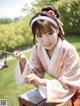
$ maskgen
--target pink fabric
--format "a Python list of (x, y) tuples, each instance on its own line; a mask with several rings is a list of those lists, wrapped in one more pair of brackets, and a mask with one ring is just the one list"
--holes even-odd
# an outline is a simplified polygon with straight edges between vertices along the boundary
[[(51, 75), (53, 79), (52, 80), (48, 80), (47, 78), (46, 83), (47, 87), (46, 85), (47, 97), (47, 102), (56, 102), (54, 103), (64, 102), (68, 101), (74, 94), (76, 91), (79, 86), (80, 88), (80, 60), (76, 50), (75, 47), (66, 41), (64, 40), (61, 44), (59, 52), (59, 55), (55, 62), (56, 62), (55, 67), (54, 69), (53, 66), (53, 62), (55, 58), (53, 58), (54, 56), (50, 59), (49, 58), (46, 51), (39, 45), (33, 46), (31, 57), (29, 61), (32, 66), (35, 73), (36, 74), (40, 77), (43, 78), (45, 73), (46, 72)], [(27, 66), (26, 64), (25, 70), (27, 70)], [(54, 51), (53, 52), (54, 54)], [(49, 73), (50, 72), (52, 73)]]
[[(47, 102), (65, 102), (71, 98), (74, 94), (76, 91), (77, 87), (79, 87), (80, 85), (80, 69), (79, 58), (77, 53), (75, 47), (70, 44), (66, 41), (63, 41), (62, 46), (62, 48), (63, 52), (61, 52), (59, 59), (59, 60), (57, 60), (56, 67), (58, 69), (54, 70), (52, 69), (53, 71), (53, 75), (52, 76), (57, 79), (50, 80), (48, 80), (46, 81), (47, 87)], [(41, 62), (40, 63), (41, 67), (38, 68), (37, 66), (36, 72), (37, 71), (37, 69), (38, 71), (38, 73), (40, 72), (42, 75), (43, 71), (42, 72), (40, 71), (38, 69), (40, 69), (41, 69), (43, 65), (44, 70), (48, 71), (46, 70), (48, 70), (48, 65), (46, 61), (46, 58), (44, 57), (42, 48), (39, 46), (37, 46), (37, 49), (34, 45), (32, 55), (32, 60), (34, 64), (33, 68), (35, 66), (34, 60), (34, 57), (35, 59), (37, 56), (37, 60), (36, 59), (35, 61), (37, 62), (36, 65), (38, 66), (38, 63), (37, 61)], [(60, 59), (61, 58), (63, 58), (63, 60), (62, 65), (60, 64), (62, 60), (62, 59)]]

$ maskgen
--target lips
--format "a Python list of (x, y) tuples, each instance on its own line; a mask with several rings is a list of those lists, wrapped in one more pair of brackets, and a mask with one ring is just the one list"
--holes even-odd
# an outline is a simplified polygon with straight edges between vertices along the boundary
[(47, 45), (43, 45), (47, 47), (51, 46), (51, 43)]

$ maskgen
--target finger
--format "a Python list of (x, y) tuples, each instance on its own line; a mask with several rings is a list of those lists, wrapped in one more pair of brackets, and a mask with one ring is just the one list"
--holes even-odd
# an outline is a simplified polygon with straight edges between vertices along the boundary
[(32, 73), (28, 74), (24, 76), (26, 78), (30, 78), (35, 76), (33, 75), (35, 74)]
[(27, 79), (26, 83), (30, 84), (32, 83), (28, 80)]
[(20, 60), (20, 55), (21, 55), (20, 51), (15, 51), (13, 54), (13, 55), (16, 59)]
[(34, 80), (34, 77), (28, 76), (30, 77), (24, 77), (26, 81), (27, 80)]
[(35, 80), (33, 79), (28, 79), (25, 81), (29, 84), (31, 84), (35, 86), (36, 87), (38, 87), (38, 85), (37, 85)]
[(14, 58), (15, 57), (18, 55), (19, 51), (14, 51), (13, 54)]
[(29, 84), (34, 84), (34, 79), (28, 79), (25, 81)]
[(13, 54), (16, 59), (20, 60), (24, 59), (25, 61), (27, 59), (25, 55), (21, 52), (19, 51), (15, 51)]
[(38, 86), (35, 80), (31, 81), (31, 83), (32, 84), (36, 87), (38, 87)]
[(35, 81), (35, 77), (32, 77), (31, 75), (28, 75), (24, 76), (25, 80), (29, 83), (31, 84), (32, 83)]

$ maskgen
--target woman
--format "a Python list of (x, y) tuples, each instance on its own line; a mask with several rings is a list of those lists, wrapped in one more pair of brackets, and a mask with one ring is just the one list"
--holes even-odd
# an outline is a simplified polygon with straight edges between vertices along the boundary
[[(19, 83), (20, 84), (25, 82), (26, 83), (32, 84), (37, 87), (39, 88), (40, 93), (43, 98), (47, 98), (46, 102), (49, 103), (62, 103), (66, 102), (71, 99), (76, 92), (78, 88), (79, 86), (80, 88), (80, 60), (77, 52), (75, 47), (66, 40), (65, 40), (63, 36), (64, 34), (61, 21), (59, 19), (59, 15), (57, 11), (51, 7), (44, 7), (41, 12), (37, 13), (31, 20), (30, 23), (30, 27), (32, 31), (34, 40), (34, 45), (32, 49), (32, 52), (31, 57), (29, 61), (28, 60), (23, 54), (19, 52), (15, 52), (14, 55), (19, 61), (16, 68), (16, 75), (17, 83)], [(47, 73), (53, 78), (52, 80), (44, 79), (45, 72), (46, 73)], [(79, 105), (74, 105), (77, 106)]]

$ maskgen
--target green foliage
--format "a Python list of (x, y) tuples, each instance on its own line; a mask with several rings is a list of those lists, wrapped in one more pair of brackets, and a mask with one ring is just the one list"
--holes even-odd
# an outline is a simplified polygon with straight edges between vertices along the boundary
[(12, 22), (12, 20), (8, 18), (6, 18), (2, 19), (4, 18), (0, 19), (0, 24), (7, 24)]
[(58, 5), (58, 10), (59, 10), (61, 14), (61, 18), (64, 25), (64, 29), (66, 33), (69, 33), (80, 34), (80, 28), (79, 30), (80, 26), (80, 23), (79, 25), (80, 21), (80, 0), (60, 0), (58, 3), (60, 4), (55, 3)]
[[(13, 51), (13, 50), (24, 46), (31, 45), (32, 45), (32, 35), (30, 31), (29, 24), (29, 17), (27, 17), (23, 20), (13, 21), (13, 22), (6, 24), (0, 24), (0, 49), (2, 50)], [(0, 51), (0, 56), (2, 54)]]
[[(22, 9), (27, 12), (28, 12), (28, 16), (23, 20), (11, 21), (13, 20), (7, 19), (1, 19), (0, 22), (0, 49), (5, 50), (11, 51), (18, 48), (29, 45), (32, 45), (32, 35), (31, 31), (29, 27), (29, 23), (31, 18), (37, 11), (41, 10), (42, 7), (48, 5), (54, 6), (55, 8), (59, 10), (60, 14), (60, 18), (64, 25), (64, 27), (63, 25), (66, 34), (70, 33), (73, 34), (80, 34), (80, 23), (79, 25), (80, 21), (80, 0), (43, 0), (45, 1), (41, 0), (37, 0), (32, 9), (30, 9), (29, 8), (30, 12), (29, 14), (28, 8), (29, 7)], [(0, 55), (2, 54), (0, 51)]]
[(39, 10), (44, 6), (49, 5), (53, 6), (57, 9), (59, 10), (60, 14), (61, 21), (63, 22), (64, 26), (63, 26), (66, 33), (80, 34), (80, 23), (79, 25), (80, 21), (80, 0), (43, 0), (45, 1), (41, 0), (38, 0), (38, 1), (37, 5), (34, 6), (38, 7), (38, 11)]
[(75, 46), (80, 56), (80, 36), (78, 35), (72, 35), (74, 34), (70, 35), (70, 33), (67, 37), (66, 35), (66, 39)]

